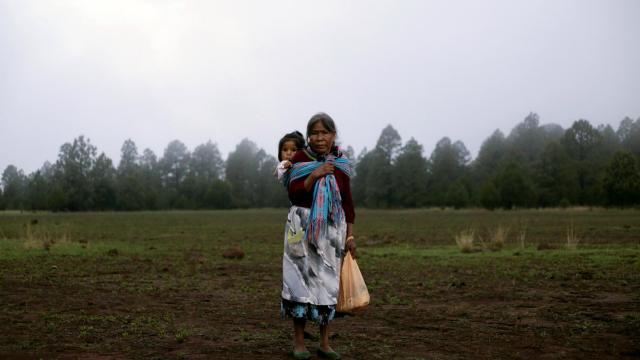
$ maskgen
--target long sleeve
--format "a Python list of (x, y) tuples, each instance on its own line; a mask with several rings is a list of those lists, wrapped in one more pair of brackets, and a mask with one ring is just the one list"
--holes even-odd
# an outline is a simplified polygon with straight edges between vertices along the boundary
[(275, 175), (280, 182), (283, 178), (285, 173), (288, 169), (287, 165), (290, 163), (288, 160), (284, 160), (279, 163), (274, 171), (274, 177)]
[(292, 204), (299, 206), (310, 208), (312, 203), (312, 192), (308, 192), (305, 188), (304, 184), (306, 177), (299, 179), (293, 181), (289, 184), (288, 191), (289, 198)]
[(338, 185), (340, 189), (340, 193), (342, 200), (342, 206), (345, 213), (346, 222), (354, 224), (355, 218), (355, 214), (354, 205), (351, 192), (350, 183), (350, 178), (342, 172), (338, 171), (336, 173), (336, 178)]
[[(313, 192), (307, 192), (304, 185), (305, 178), (298, 179), (291, 181), (288, 187), (288, 192), (289, 198), (292, 204), (303, 207), (310, 208), (312, 204), (312, 196)], [(309, 161), (311, 160), (306, 156), (304, 151), (298, 151), (293, 157), (291, 161), (293, 163)]]

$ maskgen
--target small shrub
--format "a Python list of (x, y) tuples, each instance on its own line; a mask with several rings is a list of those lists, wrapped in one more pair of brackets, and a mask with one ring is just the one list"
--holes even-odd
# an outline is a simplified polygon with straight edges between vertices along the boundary
[(69, 244), (71, 241), (69, 236), (66, 232), (59, 236), (55, 236), (47, 232), (40, 234), (33, 231), (31, 224), (27, 223), (25, 226), (25, 232), (22, 238), (22, 243), (24, 248), (29, 249), (43, 249), (49, 251), (55, 245)]
[(462, 253), (469, 253), (474, 251), (473, 245), (474, 237), (474, 232), (471, 228), (467, 230), (464, 230), (454, 236), (456, 243)]
[(523, 249), (525, 248), (526, 230), (527, 229), (522, 229), (518, 232), (517, 237), (517, 238), (520, 248)]
[(575, 231), (573, 224), (571, 224), (567, 229), (566, 244), (566, 248), (570, 250), (574, 250), (577, 249), (578, 244), (580, 240), (578, 236)]
[(181, 343), (183, 343), (191, 334), (189, 330), (185, 328), (179, 328), (175, 335), (176, 342)]
[(559, 203), (558, 206), (563, 209), (566, 209), (570, 207), (571, 206), (571, 202), (566, 198), (562, 198)]
[(508, 228), (502, 227), (500, 224), (494, 231), (490, 231), (490, 240), (488, 244), (486, 244), (486, 248), (492, 251), (500, 251), (504, 246), (506, 242), (508, 233)]
[(517, 242), (521, 249), (524, 249), (526, 245), (526, 241), (527, 225), (527, 220), (525, 220), (519, 222), (519, 230), (516, 235)]

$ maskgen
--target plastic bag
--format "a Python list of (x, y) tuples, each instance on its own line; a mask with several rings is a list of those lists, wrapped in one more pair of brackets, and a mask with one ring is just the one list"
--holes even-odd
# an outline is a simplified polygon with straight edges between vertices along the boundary
[(369, 304), (370, 296), (362, 275), (356, 261), (352, 258), (351, 254), (348, 250), (342, 263), (342, 267), (340, 275), (340, 282), (339, 295), (337, 301), (337, 311), (344, 313), (353, 313), (364, 308)]

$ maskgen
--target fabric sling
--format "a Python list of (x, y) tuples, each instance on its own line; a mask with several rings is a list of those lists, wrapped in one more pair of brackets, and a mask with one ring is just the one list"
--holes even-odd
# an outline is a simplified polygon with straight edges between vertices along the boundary
[[(332, 174), (327, 174), (315, 182), (313, 194), (313, 200), (310, 215), (310, 219), (306, 231), (309, 237), (309, 241), (314, 244), (319, 239), (321, 234), (326, 234), (329, 223), (338, 223), (344, 220), (345, 215), (342, 206), (342, 200), (335, 176)], [(285, 174), (284, 181), (284, 185), (288, 187), (291, 181), (305, 178), (311, 174), (314, 170), (326, 163), (331, 163), (346, 175), (351, 177), (352, 171), (349, 161), (343, 157), (336, 157), (332, 155), (328, 155), (325, 159), (319, 160), (295, 163), (290, 170)]]

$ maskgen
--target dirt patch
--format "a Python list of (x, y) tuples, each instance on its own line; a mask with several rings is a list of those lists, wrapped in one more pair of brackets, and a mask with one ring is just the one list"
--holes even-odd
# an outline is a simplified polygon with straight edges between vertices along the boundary
[[(0, 347), (8, 358), (34, 359), (39, 357), (108, 359), (125, 358), (181, 358), (196, 359), (221, 358), (285, 358), (291, 342), (291, 323), (279, 319), (280, 267), (241, 263), (212, 264), (204, 260), (194, 269), (189, 256), (185, 267), (178, 266), (175, 273), (155, 270), (163, 264), (140, 265), (137, 261), (121, 263), (118, 271), (104, 269), (80, 281), (71, 277), (46, 275), (48, 280), (31, 281), (6, 274), (1, 293), (10, 295), (3, 297), (0, 330), (11, 337), (1, 337)], [(633, 358), (638, 350), (638, 344), (628, 331), (637, 330), (639, 307), (628, 286), (617, 290), (606, 283), (593, 283), (586, 288), (579, 282), (561, 285), (556, 281), (533, 281), (496, 287), (497, 279), (471, 275), (451, 282), (449, 268), (432, 266), (423, 270), (414, 263), (414, 271), (400, 274), (395, 266), (369, 268), (366, 256), (359, 258), (371, 287), (372, 303), (365, 313), (337, 320), (334, 325), (334, 346), (342, 351), (347, 359), (405, 358), (478, 359), (588, 357)], [(606, 287), (608, 291), (594, 293), (590, 287)], [(423, 279), (428, 277), (436, 285), (424, 286)], [(317, 328), (311, 324), (308, 329), (311, 334), (317, 333)], [(88, 264), (87, 271), (99, 263)]]

